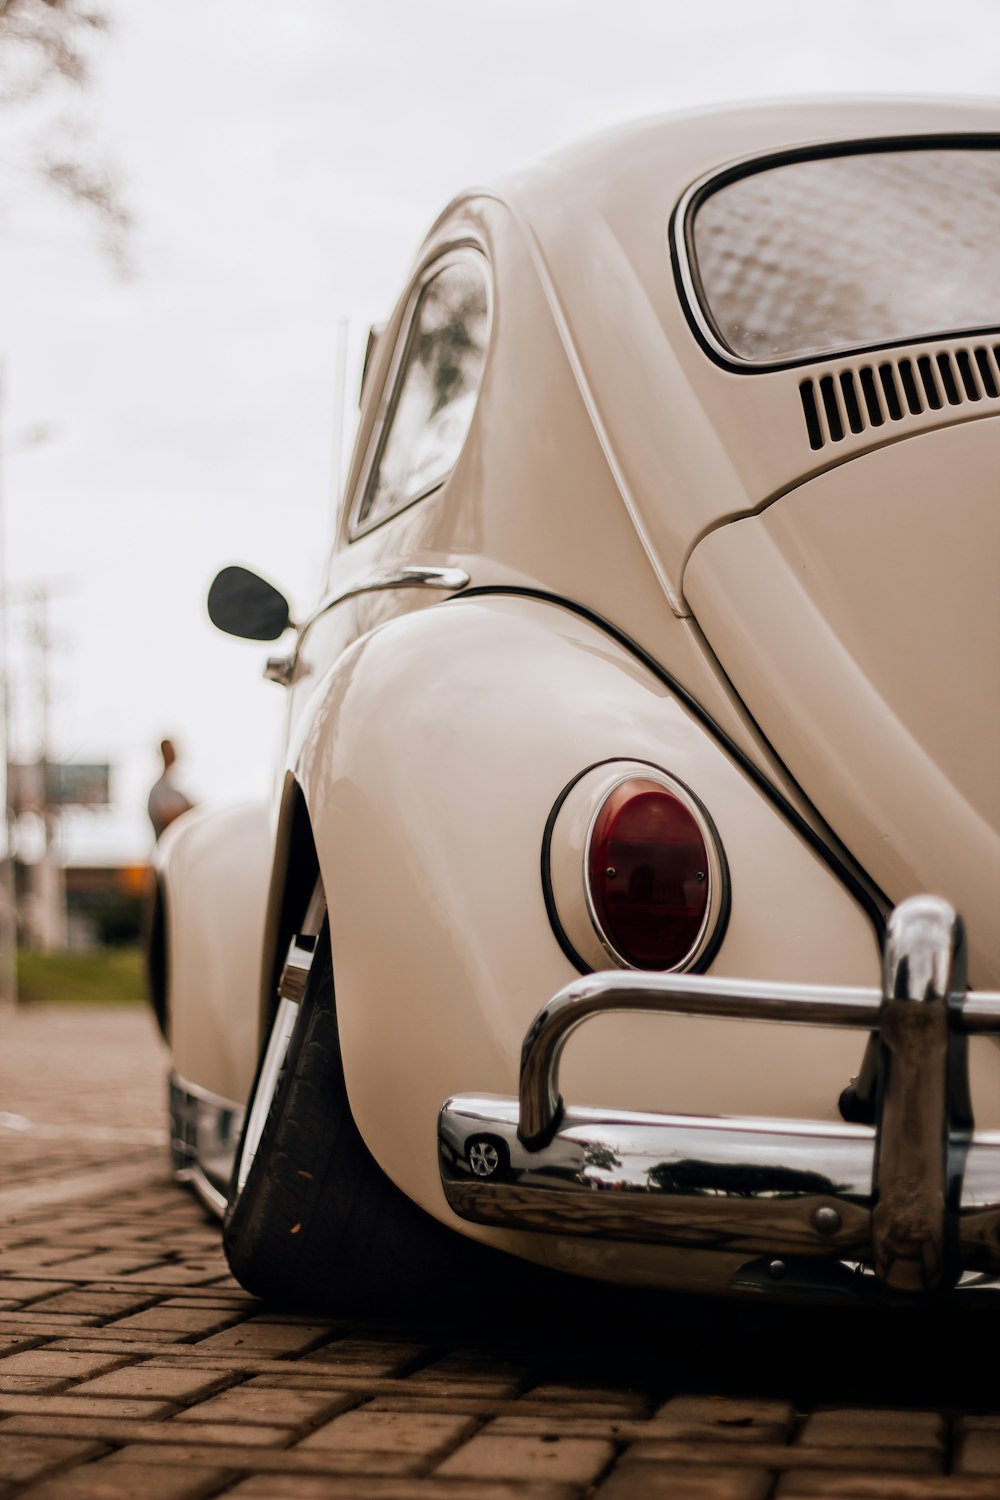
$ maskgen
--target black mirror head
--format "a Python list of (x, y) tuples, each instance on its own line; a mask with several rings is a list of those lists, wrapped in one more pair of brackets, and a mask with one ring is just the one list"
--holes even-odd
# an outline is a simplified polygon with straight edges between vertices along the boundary
[(267, 581), (245, 568), (234, 565), (223, 568), (214, 579), (208, 593), (207, 606), (210, 619), (220, 630), (245, 639), (271, 641), (278, 639), (291, 623), (288, 604), (283, 595)]

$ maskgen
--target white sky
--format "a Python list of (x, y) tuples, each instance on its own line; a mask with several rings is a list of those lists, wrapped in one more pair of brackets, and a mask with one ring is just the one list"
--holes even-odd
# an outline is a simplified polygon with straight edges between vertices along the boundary
[[(52, 748), (59, 757), (113, 760), (120, 813), (105, 840), (107, 852), (127, 857), (148, 847), (143, 802), (157, 769), (156, 742), (170, 733), (182, 749), (181, 782), (200, 798), (266, 794), (280, 723), (282, 690), (258, 677), (267, 649), (221, 637), (206, 621), (203, 596), (219, 565), (240, 560), (271, 576), (300, 608), (316, 591), (331, 513), (336, 322), (350, 319), (349, 386), (353, 394), (365, 331), (391, 308), (425, 229), (452, 194), (592, 131), (636, 116), (718, 100), (833, 92), (927, 92), (1000, 96), (1000, 0), (842, 0), (834, 7), (786, 0), (492, 0), (288, 0), (105, 0), (116, 30), (101, 46), (88, 108), (96, 133), (122, 169), (136, 222), (133, 281), (118, 281), (81, 215), (6, 175), (0, 178), (0, 350), (7, 376), (7, 443), (38, 422), (52, 426), (52, 439), (5, 461), (8, 576), (15, 583), (49, 577), (72, 587), (54, 605)], [(19, 665), (15, 706), (21, 748), (34, 750), (38, 714), (26, 668), (25, 608), (11, 610), (11, 638)], [(79, 854), (100, 844), (94, 829), (73, 839)]]

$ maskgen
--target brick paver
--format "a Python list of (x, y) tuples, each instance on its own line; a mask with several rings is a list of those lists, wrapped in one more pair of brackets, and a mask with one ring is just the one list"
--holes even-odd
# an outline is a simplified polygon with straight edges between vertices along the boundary
[(430, 1322), (419, 1310), (404, 1324), (284, 1315), (246, 1295), (228, 1275), (215, 1222), (168, 1177), (163, 1112), (165, 1060), (145, 1011), (50, 1010), (0, 1016), (0, 1500), (206, 1500), (218, 1494), (248, 1500), (714, 1500), (1000, 1500), (1000, 1378), (991, 1374), (1000, 1310), (980, 1298), (961, 1322), (918, 1311), (866, 1316), (635, 1297), (568, 1283), (566, 1305), (530, 1308), (503, 1324)]

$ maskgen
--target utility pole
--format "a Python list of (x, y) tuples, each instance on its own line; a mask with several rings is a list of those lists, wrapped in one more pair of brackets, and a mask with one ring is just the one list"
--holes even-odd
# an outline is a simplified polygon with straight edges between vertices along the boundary
[(63, 950), (66, 944), (66, 923), (63, 873), (57, 851), (57, 836), (59, 812), (52, 786), (52, 759), (50, 743), (50, 715), (51, 699), (50, 658), (53, 642), (49, 628), (48, 609), (52, 590), (47, 582), (42, 582), (35, 586), (33, 601), (36, 612), (29, 635), (37, 651), (37, 675), (39, 706), (38, 762), (43, 828), (43, 851), (34, 868), (33, 895), (35, 938), (43, 952)]
[(0, 360), (0, 693), (2, 700), (0, 711), (0, 730), (2, 734), (3, 796), (3, 857), (0, 866), (0, 1006), (13, 1007), (17, 1005), (17, 911), (15, 865), (15, 816), (10, 775), (11, 757), (11, 694), (8, 632), (6, 530), (4, 481), (5, 369)]
[(348, 319), (343, 317), (338, 319), (335, 349), (335, 380), (332, 455), (334, 508), (339, 508), (344, 488), (344, 438), (346, 391), (347, 348), (349, 327)]
[(6, 370), (0, 359), (0, 732), (2, 736), (0, 756), (3, 772), (2, 821), (3, 843), (0, 852), (0, 1008), (17, 1006), (17, 955), (18, 917), (15, 867), (17, 814), (11, 778), (12, 754), (12, 676), (9, 645), (9, 611), (10, 595), (6, 548), (5, 461), (11, 454), (45, 441), (50, 434), (47, 428), (38, 426), (25, 430), (13, 443), (7, 441), (5, 428), (6, 410)]

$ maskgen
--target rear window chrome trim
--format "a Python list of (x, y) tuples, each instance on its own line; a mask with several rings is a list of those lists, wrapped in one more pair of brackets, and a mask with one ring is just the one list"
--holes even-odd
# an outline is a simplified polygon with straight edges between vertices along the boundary
[(805, 161), (881, 153), (942, 149), (969, 150), (1000, 150), (1000, 132), (961, 133), (933, 132), (918, 134), (827, 141), (743, 157), (703, 175), (688, 187), (673, 209), (667, 228), (668, 251), (681, 304), (698, 343), (715, 363), (737, 374), (764, 374), (834, 361), (848, 356), (991, 335), (1000, 332), (1000, 324), (946, 330), (927, 335), (917, 333), (875, 343), (846, 345), (837, 349), (763, 362), (745, 359), (731, 350), (722, 338), (711, 317), (698, 270), (693, 241), (694, 218), (705, 200), (733, 182), (780, 166)]

